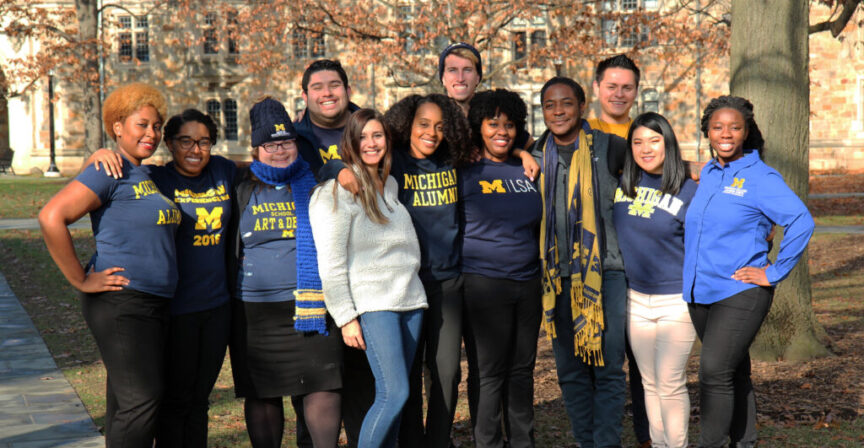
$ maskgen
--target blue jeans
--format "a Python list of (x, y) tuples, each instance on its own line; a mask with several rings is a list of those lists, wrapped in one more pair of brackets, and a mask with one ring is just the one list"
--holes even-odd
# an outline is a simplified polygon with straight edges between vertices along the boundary
[(375, 401), (364, 418), (359, 439), (359, 448), (395, 447), (397, 438), (400, 416), (409, 394), (409, 373), (416, 351), (423, 321), (423, 309), (402, 312), (384, 311), (363, 313), (359, 318), (366, 346), (366, 355), (375, 378)]
[(626, 382), (623, 367), (625, 348), (626, 308), (626, 279), (623, 271), (606, 271), (603, 277), (602, 294), (605, 324), (603, 335), (603, 351), (604, 367), (598, 367), (585, 364), (575, 353), (569, 279), (562, 280), (563, 292), (556, 298), (555, 321), (557, 336), (552, 342), (562, 396), (575, 438), (582, 448), (620, 447), (623, 415), (626, 396)]

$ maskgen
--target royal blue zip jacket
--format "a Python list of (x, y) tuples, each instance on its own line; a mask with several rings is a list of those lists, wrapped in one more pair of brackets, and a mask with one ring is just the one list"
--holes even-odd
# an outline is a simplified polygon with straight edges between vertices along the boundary
[(814, 230), (814, 222), (805, 205), (786, 184), (780, 174), (761, 160), (757, 150), (745, 151), (742, 157), (723, 166), (713, 160), (705, 165), (701, 173), (700, 184), (687, 212), (685, 226), (685, 252), (683, 276), (683, 296), (685, 301), (703, 304), (714, 303), (756, 286), (732, 279), (733, 272), (745, 266), (762, 267), (769, 263), (768, 256), (769, 246), (766, 240), (773, 223), (785, 228), (782, 243), (775, 263), (766, 269), (767, 279), (773, 286), (787, 277), (802, 255)]

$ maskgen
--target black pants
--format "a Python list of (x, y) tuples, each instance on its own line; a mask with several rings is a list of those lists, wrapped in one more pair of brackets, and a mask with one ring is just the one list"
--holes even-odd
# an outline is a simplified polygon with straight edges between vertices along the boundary
[(124, 290), (93, 294), (81, 293), (82, 313), (96, 341), (107, 372), (105, 437), (107, 448), (151, 448), (156, 430), (157, 413), (164, 387), (164, 353), (169, 314), (169, 299), (133, 290)]
[(230, 304), (226, 303), (214, 309), (172, 316), (170, 320), (166, 347), (165, 394), (160, 409), (156, 436), (158, 448), (173, 447), (207, 447), (209, 396), (217, 379), (223, 363), (229, 338), (230, 324)]
[(512, 448), (534, 447), (534, 410), (533, 406), (534, 384), (533, 373), (536, 361), (537, 343), (542, 314), (541, 293), (541, 283), (539, 278), (523, 281), (490, 278), (478, 275), (464, 274), (465, 290), (465, 310), (464, 321), (466, 349), (469, 365), (469, 402), (476, 448), (503, 447), (502, 419), (508, 434), (508, 446)]
[(640, 444), (650, 440), (650, 434), (649, 425), (645, 403), (645, 397), (641, 374), (638, 367), (635, 357), (630, 347), (629, 338), (627, 338), (625, 344), (625, 351), (628, 362), (628, 377), (631, 396), (633, 420), (632, 420), (634, 432), (637, 440)]
[[(460, 363), (461, 355), (463, 312), (463, 276), (459, 276), (441, 281), (423, 281), (429, 307), (424, 314), (424, 325), (418, 347), (418, 353), (410, 373), (410, 395), (403, 412), (399, 434), (399, 445), (405, 447), (448, 448), (451, 443), (451, 432), (458, 396), (458, 385), (461, 379)], [(427, 413), (425, 421), (425, 436), (423, 421), (423, 370), (424, 359), (427, 369)]]
[(756, 416), (755, 397), (750, 376), (750, 360), (748, 351), (773, 301), (773, 289), (758, 286), (709, 305), (689, 303), (690, 315), (698, 336), (702, 342), (699, 374), (701, 415), (700, 447), (723, 447), (728, 435), (733, 446), (738, 443), (748, 446), (756, 442)]

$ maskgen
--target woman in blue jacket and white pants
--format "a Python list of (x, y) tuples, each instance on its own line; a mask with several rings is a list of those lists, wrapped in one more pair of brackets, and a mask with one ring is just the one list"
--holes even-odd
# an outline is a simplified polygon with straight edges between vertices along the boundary
[[(789, 274), (805, 250), (814, 228), (814, 222), (805, 205), (786, 184), (780, 174), (761, 160), (760, 155), (764, 141), (753, 116), (753, 106), (746, 98), (722, 96), (711, 100), (703, 115), (700, 128), (708, 139), (714, 158), (702, 169), (699, 187), (688, 209), (685, 226), (685, 255), (683, 277), (683, 295), (688, 304), (691, 317), (702, 346), (699, 376), (700, 383), (701, 419), (700, 447), (722, 447), (729, 435), (732, 446), (753, 446), (755, 442), (755, 400), (750, 379), (750, 361), (748, 350), (771, 306), (775, 286)], [(785, 227), (784, 237), (776, 261), (772, 265), (768, 259), (769, 244), (766, 240), (774, 224)]]

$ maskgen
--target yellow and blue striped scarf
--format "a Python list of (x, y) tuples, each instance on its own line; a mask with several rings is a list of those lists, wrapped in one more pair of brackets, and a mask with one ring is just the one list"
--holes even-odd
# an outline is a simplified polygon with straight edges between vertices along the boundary
[(595, 194), (599, 191), (595, 169), (592, 159), (592, 136), (584, 128), (579, 132), (578, 147), (569, 163), (567, 194), (568, 235), (556, 235), (555, 217), (556, 177), (559, 155), (551, 133), (544, 143), (540, 183), (544, 214), (541, 225), (540, 244), (541, 262), (543, 273), (543, 293), (544, 327), (549, 337), (556, 339), (557, 335), (554, 324), (556, 296), (563, 292), (559, 267), (558, 238), (567, 238), (569, 251), (568, 256), (571, 275), (570, 303), (573, 320), (575, 354), (581, 357), (586, 364), (604, 366), (602, 347), (602, 333), (605, 326), (602, 301), (602, 238), (599, 209)]
[(325, 307), (321, 282), (318, 269), (317, 254), (309, 219), (309, 203), (312, 190), (317, 183), (307, 162), (299, 156), (294, 162), (286, 168), (275, 168), (255, 160), (250, 168), (257, 177), (269, 185), (290, 185), (295, 205), (296, 225), (296, 265), (297, 287), (294, 293), (295, 299), (295, 330), (302, 332), (317, 332), (324, 335), (328, 334), (326, 318), (327, 311)]

